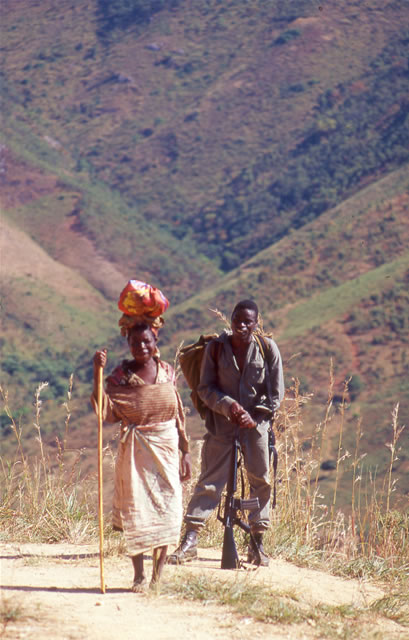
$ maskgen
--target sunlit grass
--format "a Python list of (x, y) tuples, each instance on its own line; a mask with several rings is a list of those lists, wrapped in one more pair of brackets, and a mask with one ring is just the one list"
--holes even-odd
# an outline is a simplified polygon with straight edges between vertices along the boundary
[(17, 450), (13, 460), (0, 459), (2, 478), (2, 500), (0, 508), (0, 535), (3, 540), (25, 542), (43, 542), (52, 543), (64, 541), (75, 543), (96, 539), (98, 528), (95, 519), (95, 490), (89, 478), (81, 478), (80, 455), (67, 467), (65, 463), (65, 447), (70, 417), (69, 402), (71, 398), (71, 387), (68, 392), (68, 399), (65, 405), (66, 410), (64, 443), (57, 440), (57, 450), (56, 459), (52, 462), (46, 453), (42, 437), (40, 419), (42, 402), (41, 393), (48, 384), (43, 382), (36, 390), (34, 406), (35, 413), (33, 425), (40, 455), (36, 458), (26, 455), (22, 428), (14, 419), (8, 404), (7, 393), (2, 390), (6, 413), (10, 420), (10, 426), (16, 438)]
[(378, 294), (384, 289), (386, 281), (391, 278), (395, 278), (397, 274), (404, 272), (407, 265), (408, 255), (407, 251), (404, 255), (388, 263), (341, 284), (318, 293), (306, 301), (299, 304), (289, 311), (286, 319), (287, 325), (281, 337), (283, 341), (303, 334), (308, 330), (328, 322), (335, 318), (339, 318), (342, 314), (342, 310), (352, 308), (363, 299), (368, 297), (372, 294)]
[(183, 572), (172, 576), (172, 581), (166, 581), (161, 589), (161, 593), (176, 594), (186, 599), (200, 601), (206, 603), (212, 602), (232, 607), (239, 615), (251, 617), (256, 620), (264, 622), (278, 622), (286, 624), (299, 623), (313, 616), (312, 610), (304, 611), (297, 604), (297, 598), (294, 593), (282, 591), (272, 591), (270, 586), (244, 580), (218, 580), (208, 576), (195, 574), (188, 572)]
[[(384, 478), (364, 482), (362, 467), (365, 456), (360, 450), (362, 424), (358, 421), (354, 453), (345, 452), (343, 441), (343, 422), (339, 421), (336, 468), (337, 479), (346, 469), (351, 468), (351, 499), (347, 515), (336, 507), (337, 480), (333, 488), (333, 498), (325, 503), (321, 494), (318, 472), (323, 456), (329, 424), (333, 417), (333, 376), (331, 367), (327, 402), (323, 409), (323, 420), (308, 437), (304, 433), (303, 412), (311, 397), (300, 393), (298, 381), (294, 380), (277, 420), (279, 467), (277, 479), (277, 508), (273, 511), (271, 528), (265, 535), (265, 547), (270, 556), (287, 560), (301, 566), (319, 569), (348, 578), (375, 580), (389, 590), (388, 595), (365, 607), (312, 606), (298, 599), (295, 593), (283, 590), (277, 591), (264, 584), (255, 583), (241, 571), (236, 578), (221, 580), (191, 572), (187, 566), (173, 572), (171, 581), (166, 575), (158, 590), (161, 594), (227, 606), (238, 615), (266, 623), (313, 626), (321, 636), (353, 638), (357, 622), (370, 628), (374, 619), (387, 619), (399, 625), (408, 625), (409, 549), (409, 514), (392, 507), (392, 497), (396, 487), (393, 472), (402, 432), (397, 404), (391, 417), (390, 439), (385, 445), (389, 452), (389, 462)], [(41, 383), (35, 392), (33, 426), (38, 448), (38, 457), (26, 454), (23, 427), (15, 421), (8, 403), (7, 392), (2, 390), (4, 405), (17, 444), (13, 460), (0, 459), (2, 501), (0, 509), (0, 539), (7, 542), (80, 543), (96, 543), (98, 539), (96, 474), (82, 477), (80, 456), (69, 461), (67, 455), (70, 436), (72, 377), (64, 408), (64, 436), (57, 443), (54, 460), (49, 457), (41, 433), (41, 394), (48, 384)], [(214, 513), (200, 536), (200, 546), (221, 548), (223, 530)], [(106, 519), (105, 555), (114, 556), (125, 552), (122, 536), (114, 532)], [(2, 625), (22, 615), (21, 609), (3, 600)], [(245, 554), (247, 545), (246, 535), (238, 531), (235, 536), (239, 554)], [(199, 467), (196, 463), (192, 479), (184, 492), (185, 506), (199, 474)], [(347, 403), (347, 381), (341, 407), (336, 410), (339, 417)], [(103, 452), (114, 462), (112, 451), (107, 447)]]
[(382, 617), (404, 626), (408, 625), (407, 596), (401, 593), (383, 598), (370, 605), (357, 606), (349, 605), (335, 605), (313, 604), (299, 598), (294, 591), (282, 589), (273, 589), (270, 585), (257, 583), (241, 573), (232, 580), (221, 580), (211, 576), (191, 572), (185, 567), (172, 574), (172, 579), (166, 578), (160, 587), (160, 593), (207, 604), (211, 603), (226, 606), (243, 619), (278, 625), (286, 626), (295, 625), (299, 628), (300, 637), (303, 637), (303, 628), (307, 625), (315, 630), (314, 637), (337, 638), (353, 638), (362, 637), (375, 639), (379, 630), (376, 625), (382, 624)]

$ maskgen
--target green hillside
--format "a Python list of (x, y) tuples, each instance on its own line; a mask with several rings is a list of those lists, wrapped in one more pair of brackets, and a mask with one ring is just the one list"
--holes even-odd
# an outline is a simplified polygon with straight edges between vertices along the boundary
[[(383, 467), (392, 407), (400, 401), (400, 423), (408, 423), (408, 181), (409, 143), (407, 2), (396, 0), (327, 1), (237, 0), (117, 0), (65, 1), (6, 0), (1, 9), (1, 72), (0, 196), (2, 219), (0, 290), (2, 298), (2, 378), (12, 406), (23, 423), (31, 425), (33, 392), (41, 380), (50, 382), (43, 394), (43, 424), (51, 440), (63, 427), (60, 411), (71, 372), (75, 372), (72, 421), (78, 442), (90, 428), (89, 397), (92, 353), (97, 346), (109, 346), (111, 364), (126, 350), (117, 330), (117, 295), (130, 276), (145, 279), (162, 288), (172, 301), (161, 340), (162, 353), (171, 361), (180, 342), (223, 325), (208, 309), (216, 307), (228, 315), (238, 297), (254, 297), (259, 302), (266, 328), (273, 330), (285, 358), (288, 387), (293, 377), (300, 380), (302, 391), (314, 394), (305, 410), (311, 430), (321, 418), (327, 395), (329, 365), (334, 361), (336, 403), (346, 378), (350, 378), (348, 434), (361, 417), (371, 464)], [(397, 465), (402, 493), (408, 490), (409, 462), (404, 450)], [(10, 440), (9, 419), (2, 413), (2, 447), (8, 449)], [(202, 428), (193, 414), (190, 428), (196, 436)], [(339, 421), (334, 414), (331, 438)]]
[[(409, 206), (409, 171), (404, 167), (365, 189), (311, 223), (296, 231), (243, 264), (210, 289), (205, 290), (168, 312), (168, 326), (163, 339), (170, 342), (169, 358), (182, 340), (188, 341), (200, 333), (223, 329), (223, 323), (209, 310), (216, 308), (228, 316), (236, 300), (250, 295), (258, 301), (266, 330), (272, 331), (284, 357), (287, 387), (291, 386), (293, 377), (301, 382), (301, 393), (313, 394), (306, 409), (310, 434), (323, 418), (330, 380), (330, 363), (334, 368), (334, 414), (330, 430), (329, 458), (333, 457), (339, 423), (337, 405), (341, 401), (345, 380), (349, 380), (348, 409), (346, 413), (345, 447), (352, 452), (358, 419), (362, 421), (364, 434), (361, 445), (367, 456), (368, 467), (381, 472), (385, 465), (388, 451), (385, 445), (391, 439), (391, 413), (396, 404), (400, 403), (400, 424), (406, 424), (409, 412), (409, 228), (407, 223)], [(408, 492), (409, 432), (405, 429), (395, 470), (399, 478), (398, 487), (403, 494)], [(188, 390), (183, 386), (184, 399), (188, 403)], [(288, 391), (289, 405), (293, 394)], [(329, 472), (327, 482), (332, 482)]]
[[(294, 228), (304, 224), (358, 189), (408, 160), (407, 97), (408, 34), (405, 28), (406, 2), (356, 2), (328, 0), (323, 6), (311, 0), (288, 3), (258, 0), (250, 6), (243, 0), (198, 2), (150, 2), (40, 3), (25, 1), (4, 9), (4, 96), (3, 109), (7, 144), (19, 153), (30, 151), (52, 171), (59, 167), (70, 188), (88, 184), (75, 207), (76, 225), (97, 243), (108, 259), (122, 262), (128, 268), (138, 262), (134, 255), (142, 235), (157, 249), (144, 266), (159, 279), (165, 270), (174, 273), (161, 246), (183, 247), (183, 255), (202, 252), (227, 271)], [(121, 197), (116, 199), (106, 189), (118, 191)]]

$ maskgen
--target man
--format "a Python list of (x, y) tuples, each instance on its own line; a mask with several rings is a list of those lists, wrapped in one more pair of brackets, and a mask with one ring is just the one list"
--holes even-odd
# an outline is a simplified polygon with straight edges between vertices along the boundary
[[(262, 566), (268, 566), (269, 560), (263, 549), (262, 537), (270, 522), (270, 493), (268, 433), (273, 412), (279, 407), (284, 395), (284, 383), (281, 357), (277, 345), (269, 338), (263, 337), (264, 344), (271, 353), (263, 357), (259, 344), (253, 335), (258, 325), (258, 309), (256, 303), (250, 300), (243, 300), (235, 306), (231, 319), (231, 332), (226, 331), (208, 344), (203, 357), (198, 394), (208, 408), (205, 420), (207, 430), (202, 450), (201, 473), (185, 515), (186, 530), (180, 545), (168, 559), (169, 564), (179, 564), (197, 557), (197, 543), (198, 533), (219, 502), (228, 478), (233, 438), (238, 426), (244, 462), (250, 488), (250, 496), (259, 498), (259, 508), (249, 513), (249, 523), (260, 554), (250, 546), (248, 552), (248, 562), (258, 563), (260, 555)], [(270, 362), (269, 372), (265, 371)], [(269, 400), (272, 407), (268, 409)]]

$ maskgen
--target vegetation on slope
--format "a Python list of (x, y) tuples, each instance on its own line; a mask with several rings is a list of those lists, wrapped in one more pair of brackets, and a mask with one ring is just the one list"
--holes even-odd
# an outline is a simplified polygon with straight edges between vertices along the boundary
[[(406, 2), (370, 0), (321, 3), (229, 0), (187, 1), (43, 2), (26, 1), (6, 4), (2, 17), (2, 110), (3, 120), (0, 195), (8, 222), (23, 229), (34, 243), (9, 254), (1, 285), (6, 306), (5, 381), (27, 414), (33, 382), (52, 377), (47, 393), (60, 403), (64, 376), (75, 370), (79, 393), (78, 412), (86, 412), (92, 350), (98, 344), (108, 344), (113, 359), (125, 349), (115, 333), (117, 292), (130, 276), (143, 277), (164, 288), (173, 302), (162, 341), (164, 354), (171, 359), (179, 341), (215, 325), (213, 316), (203, 310), (214, 305), (228, 313), (237, 297), (252, 295), (260, 301), (267, 328), (274, 328), (286, 359), (287, 373), (301, 379), (302, 388), (324, 396), (329, 357), (337, 363), (337, 394), (344, 378), (351, 375), (351, 414), (372, 416), (376, 431), (384, 428), (379, 405), (402, 399), (401, 408), (406, 416), (406, 278), (404, 266), (407, 243), (407, 59)], [(58, 262), (69, 267), (63, 285), (55, 280)], [(33, 264), (47, 264), (52, 280), (40, 273), (33, 276)], [(39, 246), (53, 259), (51, 263), (38, 253)], [(20, 253), (29, 267), (16, 260)], [(311, 424), (319, 413), (311, 411)]]
[[(408, 282), (409, 244), (408, 213), (408, 172), (406, 167), (363, 190), (340, 205), (257, 255), (226, 276), (211, 289), (205, 290), (169, 311), (168, 326), (163, 337), (175, 349), (183, 339), (186, 343), (201, 333), (219, 331), (224, 327), (209, 310), (217, 308), (228, 316), (237, 298), (251, 296), (259, 302), (266, 331), (273, 330), (284, 358), (287, 386), (293, 377), (300, 381), (302, 392), (313, 394), (308, 410), (310, 430), (322, 420), (321, 404), (327, 398), (328, 372), (332, 360), (334, 368), (334, 402), (339, 404), (345, 380), (350, 380), (348, 396), (350, 404), (344, 416), (348, 426), (345, 437), (347, 449), (352, 450), (356, 421), (362, 420), (370, 425), (363, 435), (369, 467), (383, 469), (387, 452), (382, 443), (387, 423), (386, 406), (389, 413), (398, 401), (404, 425), (409, 414), (408, 324), (409, 312)], [(406, 430), (402, 437), (403, 446), (396, 464), (400, 493), (405, 494), (409, 489), (408, 481), (409, 459), (406, 452), (409, 434)], [(189, 404), (189, 395), (181, 380), (184, 400)], [(329, 440), (335, 435), (337, 420), (329, 430)], [(329, 458), (335, 454), (330, 445)], [(332, 482), (330, 470), (328, 482)]]
[[(320, 95), (314, 108), (314, 115), (306, 127), (298, 133), (298, 142), (292, 150), (284, 149), (258, 157), (227, 185), (220, 204), (203, 208), (197, 217), (188, 219), (192, 223), (196, 239), (203, 251), (212, 257), (222, 255), (222, 268), (229, 269), (238, 265), (244, 256), (251, 255), (285, 235), (293, 228), (298, 228), (320, 215), (366, 183), (407, 162), (409, 158), (409, 106), (407, 102), (409, 38), (406, 32), (370, 64), (369, 71), (346, 85), (340, 84)], [(300, 83), (289, 87), (287, 100), (291, 99), (292, 93), (301, 93), (308, 88)]]
[[(408, 37), (403, 25), (404, 3), (361, 3), (358, 12), (354, 2), (317, 4), (305, 1), (288, 4), (277, 1), (248, 4), (239, 0), (224, 3), (122, 2), (106, 3), (101, 1), (91, 11), (83, 4), (50, 6), (48, 13), (34, 5), (30, 21), (17, 6), (6, 16), (5, 95), (6, 131), (12, 145), (19, 132), (25, 146), (32, 140), (38, 156), (50, 155), (74, 177), (91, 183), (100, 196), (98, 203), (86, 194), (78, 203), (77, 223), (113, 261), (119, 259), (128, 267), (135, 263), (131, 249), (138, 244), (133, 224), (150, 236), (146, 219), (155, 223), (165, 242), (192, 256), (200, 250), (226, 271), (338, 202), (367, 182), (407, 161), (407, 71)], [(164, 252), (158, 250), (158, 260), (148, 257), (148, 269), (167, 283), (172, 270)], [(24, 50), (16, 53), (16, 41), (30, 30)], [(122, 195), (120, 200), (107, 196), (106, 185)], [(108, 40), (100, 41), (100, 28), (110, 31)], [(62, 14), (71, 29), (61, 29)], [(108, 211), (100, 202), (108, 197)]]

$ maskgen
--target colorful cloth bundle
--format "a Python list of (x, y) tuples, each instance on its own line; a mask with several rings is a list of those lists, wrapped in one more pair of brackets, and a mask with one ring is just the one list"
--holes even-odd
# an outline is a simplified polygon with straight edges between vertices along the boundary
[(159, 289), (141, 281), (135, 280), (130, 280), (122, 291), (118, 302), (118, 306), (121, 311), (127, 315), (142, 315), (154, 318), (159, 316), (166, 311), (169, 306), (169, 302)]
[(134, 326), (139, 323), (145, 322), (150, 325), (153, 330), (156, 334), (164, 323), (163, 318), (159, 317), (169, 308), (169, 301), (160, 290), (144, 282), (136, 280), (130, 280), (122, 291), (119, 298), (118, 307), (124, 314), (119, 321), (122, 335), (127, 335), (130, 329)]

